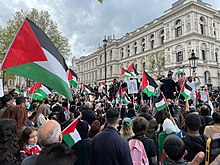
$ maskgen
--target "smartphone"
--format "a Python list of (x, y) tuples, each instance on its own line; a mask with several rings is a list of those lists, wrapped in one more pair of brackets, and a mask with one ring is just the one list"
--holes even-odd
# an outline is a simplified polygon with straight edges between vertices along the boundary
[(208, 139), (206, 143), (206, 158), (205, 165), (209, 165), (220, 153), (220, 136), (215, 136), (213, 137)]

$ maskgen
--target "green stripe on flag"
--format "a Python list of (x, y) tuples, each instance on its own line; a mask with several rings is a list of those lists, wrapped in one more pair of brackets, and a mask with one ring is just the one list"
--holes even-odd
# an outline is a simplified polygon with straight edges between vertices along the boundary
[(78, 87), (78, 83), (77, 82), (73, 80), (69, 80), (69, 83), (74, 87), (72, 88), (77, 88)]
[(63, 134), (62, 137), (66, 144), (71, 148), (75, 143), (75, 142), (71, 136), (70, 134)]
[[(17, 66), (10, 68), (5, 69), (5, 71), (7, 71), (16, 75), (24, 77), (27, 77), (32, 80), (41, 82), (42, 83), (50, 87), (55, 90), (59, 93), (65, 96), (69, 99), (72, 99), (72, 95), (68, 85), (62, 78), (52, 73), (46, 69), (35, 63), (28, 63), (26, 64), (25, 64)], [(39, 73), (41, 74), (36, 74), (36, 72)]]

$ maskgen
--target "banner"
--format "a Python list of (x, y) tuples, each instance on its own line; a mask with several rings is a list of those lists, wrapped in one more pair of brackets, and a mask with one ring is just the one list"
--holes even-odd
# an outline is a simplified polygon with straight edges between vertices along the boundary
[(126, 81), (128, 88), (128, 94), (131, 94), (138, 93), (137, 80), (128, 80)]

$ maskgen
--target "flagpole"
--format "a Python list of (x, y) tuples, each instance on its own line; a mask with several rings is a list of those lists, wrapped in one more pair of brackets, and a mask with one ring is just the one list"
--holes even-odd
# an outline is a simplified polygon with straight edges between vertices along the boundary
[(161, 93), (163, 97), (164, 98), (165, 98), (168, 110), (170, 116), (172, 116), (170, 112), (170, 109), (168, 103), (167, 105), (167, 100), (162, 91)]

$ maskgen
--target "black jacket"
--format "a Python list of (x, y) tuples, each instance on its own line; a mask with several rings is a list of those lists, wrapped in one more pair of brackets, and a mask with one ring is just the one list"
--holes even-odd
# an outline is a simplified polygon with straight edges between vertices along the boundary
[(115, 128), (108, 126), (104, 130), (96, 135), (93, 139), (92, 144), (91, 161), (91, 165), (133, 165), (132, 160), (131, 158), (129, 146), (127, 141), (123, 139)]

